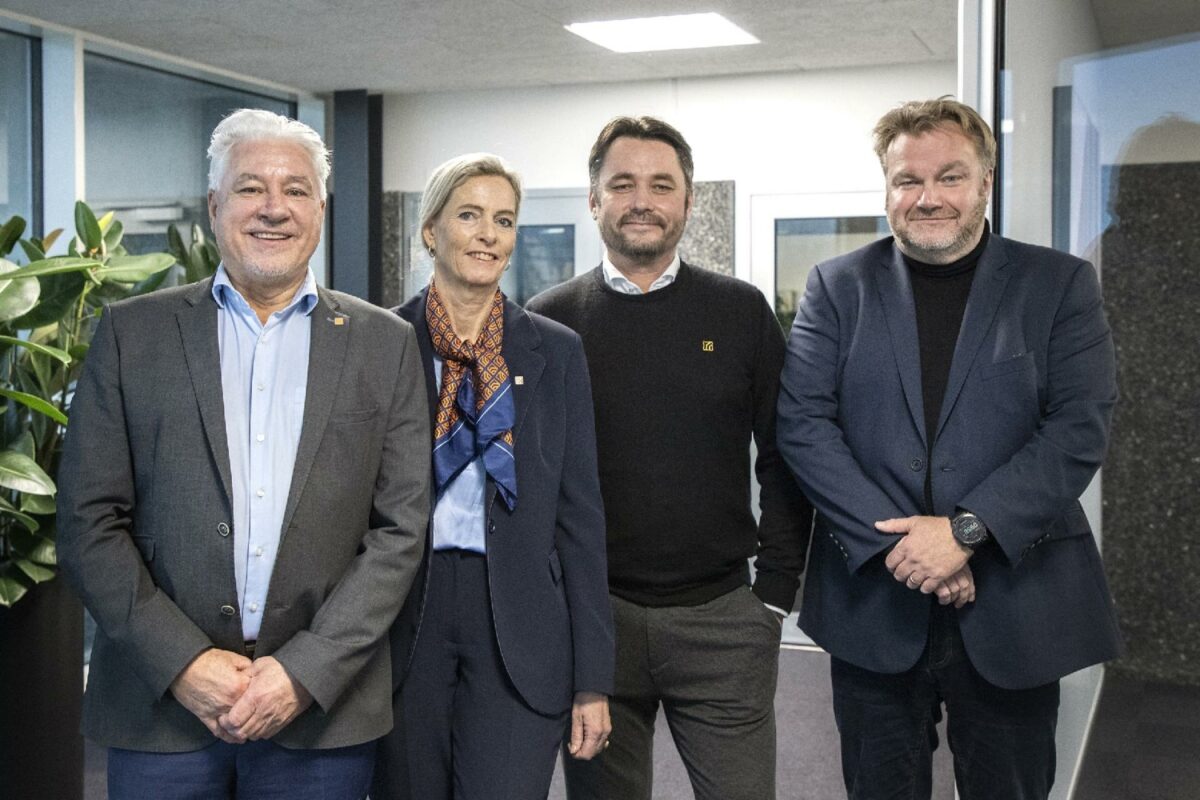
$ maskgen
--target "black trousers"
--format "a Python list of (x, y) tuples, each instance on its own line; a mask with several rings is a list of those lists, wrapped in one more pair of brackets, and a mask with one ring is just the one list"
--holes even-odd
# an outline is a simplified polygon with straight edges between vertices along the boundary
[(489, 597), (486, 557), (465, 550), (444, 550), (431, 554), (429, 581), (422, 621), (411, 665), (394, 705), (396, 716), (394, 731), (381, 739), (371, 800), (530, 800), (547, 797), (558, 748), (569, 721), (569, 711), (552, 717), (537, 713), (524, 702), (507, 676), (496, 639)]
[(1046, 800), (1053, 784), (1055, 772), (1055, 735), (1059, 703), (1059, 682), (1022, 690), (1007, 690), (989, 683), (973, 668), (965, 652), (953, 607), (934, 606), (926, 651), (913, 669), (896, 675), (876, 673), (833, 657), (831, 665), (834, 712), (841, 739), (843, 775), (849, 800), (883, 800), (887, 798), (929, 798), (932, 790), (932, 751), (939, 745), (936, 729), (944, 703), (947, 714), (947, 735), (953, 757), (957, 790), (962, 800)]

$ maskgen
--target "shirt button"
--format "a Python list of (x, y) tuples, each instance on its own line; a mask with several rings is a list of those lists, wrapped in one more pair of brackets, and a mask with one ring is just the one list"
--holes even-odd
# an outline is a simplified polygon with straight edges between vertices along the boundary
[(263, 391), (265, 387), (263, 383), (258, 383), (255, 388), (259, 391)]
[(220, 613), (224, 616), (233, 616), (235, 613), (235, 608), (230, 605), (223, 605), (220, 609)]
[(265, 491), (263, 488), (259, 488), (256, 492), (256, 495), (260, 498), (264, 497), (265, 495)]
[(255, 556), (258, 557), (262, 557), (263, 553), (263, 549), (262, 547), (258, 547), (255, 551)]
[(259, 442), (263, 442), (265, 439), (265, 435), (261, 433), (257, 434), (256, 439)]
[(230, 532), (230, 528), (228, 524), (224, 522), (222, 522), (217, 525), (217, 531), (221, 537), (225, 537), (229, 536)]
[(915, 458), (910, 461), (910, 469), (915, 472), (919, 471), (923, 468), (924, 464), (923, 460), (919, 458)]
[(257, 612), (258, 608), (258, 604), (256, 603), (250, 603), (249, 606), (249, 610), (252, 612)]

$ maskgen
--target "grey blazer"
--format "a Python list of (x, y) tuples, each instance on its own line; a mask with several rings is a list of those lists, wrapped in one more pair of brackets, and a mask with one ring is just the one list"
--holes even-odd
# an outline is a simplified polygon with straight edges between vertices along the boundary
[[(198, 750), (214, 741), (206, 727), (172, 697), (168, 685), (206, 647), (243, 651), (234, 573), (231, 489), (218, 351), (217, 310), (209, 281), (112, 304), (101, 317), (75, 396), (59, 475), (58, 550), (62, 570), (98, 623), (84, 703), (83, 734), (104, 745), (158, 752)], [(313, 312), (307, 400), (278, 552), (257, 646), (257, 656), (273, 655), (314, 697), (315, 703), (273, 739), (291, 748), (332, 748), (364, 742), (385, 734), (392, 726), (390, 652), (380, 644), (408, 591), (422, 556), (428, 511), (429, 417), (420, 356), (412, 327), (396, 316), (347, 295), (322, 289)]]

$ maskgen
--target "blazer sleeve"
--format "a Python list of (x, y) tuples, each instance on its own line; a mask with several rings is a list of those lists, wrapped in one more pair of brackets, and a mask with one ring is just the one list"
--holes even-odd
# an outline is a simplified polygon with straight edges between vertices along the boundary
[(423, 554), (429, 509), (430, 422), (423, 370), (416, 338), (411, 326), (404, 325), (402, 352), (388, 414), (379, 469), (374, 488), (368, 530), (364, 533), (359, 551), (315, 615), (310, 627), (295, 634), (272, 655), (312, 694), (317, 704), (327, 713), (375, 653), (409, 592)]
[(1093, 266), (1081, 260), (1072, 274), (1054, 317), (1047, 349), (1045, 402), (1035, 434), (1010, 460), (992, 472), (957, 504), (977, 515), (988, 528), (1010, 564), (1016, 566), (1045, 530), (1079, 498), (1100, 466), (1106, 450), (1113, 407), (1117, 399), (1114, 346), (1110, 329), (1104, 314), (1100, 286)]
[(780, 384), (777, 427), (780, 451), (843, 554), (849, 572), (857, 572), (868, 560), (891, 547), (897, 538), (875, 531), (873, 522), (908, 515), (864, 472), (851, 451), (839, 422), (839, 393), (838, 384), (843, 338), (852, 335), (841, 328), (841, 321), (820, 264), (812, 270), (789, 338)]
[(605, 522), (598, 475), (592, 393), (582, 342), (577, 335), (572, 335), (572, 344), (565, 375), (566, 440), (556, 518), (555, 544), (561, 562), (571, 623), (574, 658), (574, 690), (612, 694), (614, 686), (615, 638), (608, 590)]
[(753, 591), (763, 602), (789, 612), (793, 606), (811, 535), (813, 511), (811, 505), (798, 486), (781, 455), (777, 444), (776, 423), (779, 380), (784, 358), (785, 344), (777, 319), (763, 296), (755, 290), (758, 325), (758, 344), (752, 384), (753, 414), (753, 434), (757, 449), (755, 469), (760, 488), (760, 515)]
[(122, 652), (126, 664), (160, 696), (166, 693), (174, 678), (201, 652), (214, 644), (152, 579), (136, 546), (134, 522), (135, 485), (122, 388), (123, 377), (113, 308), (108, 308), (100, 318), (71, 406), (70, 421), (59, 472), (57, 518), (57, 550), (62, 572), (106, 634)]

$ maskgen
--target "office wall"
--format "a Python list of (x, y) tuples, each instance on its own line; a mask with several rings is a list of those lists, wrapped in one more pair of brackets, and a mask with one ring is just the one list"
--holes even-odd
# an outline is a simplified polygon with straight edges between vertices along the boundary
[(742, 277), (749, 277), (750, 196), (757, 194), (865, 191), (881, 189), (882, 177), (871, 150), (870, 131), (880, 114), (902, 100), (954, 93), (956, 84), (955, 63), (946, 63), (714, 78), (655, 80), (633, 83), (401, 95), (388, 95), (384, 102), (384, 191), (420, 191), (431, 168), (451, 156), (467, 151), (492, 150), (513, 161), (530, 188), (581, 187), (587, 184), (586, 156), (597, 132), (609, 118), (619, 114), (655, 114), (678, 126), (694, 148), (697, 181), (735, 181), (735, 272)]

